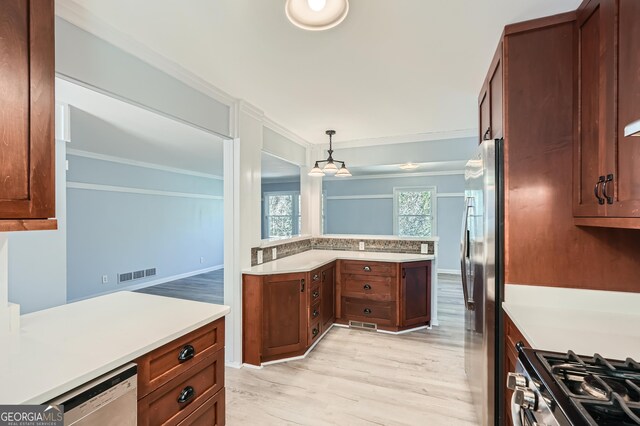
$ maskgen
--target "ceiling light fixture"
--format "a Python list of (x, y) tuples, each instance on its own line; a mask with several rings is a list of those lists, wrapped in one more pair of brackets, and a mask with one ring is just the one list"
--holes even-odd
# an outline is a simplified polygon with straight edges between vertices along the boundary
[(413, 170), (419, 167), (419, 165), (411, 162), (407, 162), (409, 163), (401, 164), (399, 167), (404, 170)]
[(305, 30), (318, 31), (329, 29), (334, 27), (342, 22), (347, 16), (349, 9), (349, 4), (348, 0), (286, 0), (285, 9), (286, 17), (295, 25)]
[[(315, 161), (315, 164), (308, 174), (310, 176), (314, 176), (318, 177), (325, 176), (325, 174), (334, 175), (337, 177), (349, 177), (353, 175), (348, 170), (344, 161), (335, 160), (332, 155), (333, 154), (332, 143), (332, 136), (336, 134), (335, 130), (328, 130), (325, 132), (329, 137), (329, 142), (330, 144), (328, 152), (329, 156), (326, 160), (319, 160)], [(319, 166), (320, 163), (326, 163), (322, 169)], [(341, 168), (338, 168), (337, 163), (341, 164)]]

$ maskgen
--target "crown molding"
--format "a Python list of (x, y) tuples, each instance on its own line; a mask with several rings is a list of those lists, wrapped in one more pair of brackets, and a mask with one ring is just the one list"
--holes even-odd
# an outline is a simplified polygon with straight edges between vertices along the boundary
[(281, 125), (277, 123), (267, 116), (265, 116), (263, 122), (264, 126), (277, 133), (305, 148), (311, 148), (312, 144), (295, 133), (290, 131)]
[(197, 90), (230, 107), (236, 102), (236, 98), (173, 61), (169, 59), (130, 36), (117, 29), (72, 0), (55, 0), (55, 11), (56, 15), (68, 22), (94, 35), (173, 77)]
[(240, 100), (238, 103), (239, 111), (246, 114), (251, 117), (262, 122), (263, 122), (265, 117), (263, 111), (254, 105), (244, 100)]
[(463, 129), (443, 132), (435, 132), (401, 135), (375, 138), (371, 138), (343, 141), (335, 141), (333, 145), (342, 148), (353, 148), (401, 144), (406, 143), (425, 142), (441, 140), (473, 137), (477, 137), (478, 133), (478, 129)]

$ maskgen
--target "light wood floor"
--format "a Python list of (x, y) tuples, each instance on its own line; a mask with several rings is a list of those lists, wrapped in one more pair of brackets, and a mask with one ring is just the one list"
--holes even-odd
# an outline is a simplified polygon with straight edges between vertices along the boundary
[(137, 290), (137, 292), (178, 298), (203, 302), (219, 304), (224, 304), (223, 292), (224, 288), (224, 270), (219, 270), (205, 273)]
[(464, 370), (463, 347), (463, 299), (459, 280), (441, 278), (439, 294), (439, 327), (398, 336), (333, 327), (306, 359), (268, 366), (261, 370), (226, 368), (227, 425), (408, 425), (451, 426), (476, 424)]

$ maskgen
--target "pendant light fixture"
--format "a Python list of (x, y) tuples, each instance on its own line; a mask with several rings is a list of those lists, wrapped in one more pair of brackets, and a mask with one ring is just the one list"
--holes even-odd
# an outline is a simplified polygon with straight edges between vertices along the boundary
[(285, 12), (289, 20), (295, 25), (305, 30), (316, 31), (326, 30), (336, 26), (342, 22), (347, 16), (349, 9), (349, 4), (348, 0), (286, 0), (285, 8)]
[[(317, 160), (314, 166), (307, 175), (319, 177), (327, 175), (334, 175), (337, 177), (349, 177), (353, 175), (348, 170), (344, 161), (335, 160), (332, 155), (333, 154), (332, 143), (332, 136), (336, 134), (335, 130), (328, 130), (325, 132), (329, 137), (329, 144), (330, 144), (328, 152), (329, 156), (326, 160)], [(326, 163), (322, 169), (318, 166), (322, 163)], [(338, 164), (340, 164), (341, 168), (338, 168)]]

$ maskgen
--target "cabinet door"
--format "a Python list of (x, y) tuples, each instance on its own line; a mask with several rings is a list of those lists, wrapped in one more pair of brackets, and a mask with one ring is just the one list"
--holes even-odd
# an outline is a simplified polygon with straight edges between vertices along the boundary
[(500, 43), (493, 60), (492, 65), (494, 66), (492, 75), (489, 82), (490, 102), (490, 108), (491, 126), (490, 139), (496, 139), (504, 137), (503, 126), (503, 77), (502, 54), (502, 43)]
[(491, 109), (490, 94), (488, 86), (486, 86), (481, 93), (479, 104), (479, 130), (480, 128), (479, 143), (481, 144), (483, 140), (491, 139)]
[(431, 317), (431, 262), (418, 262), (406, 263), (402, 265), (401, 284), (401, 326), (405, 327), (407, 326), (427, 324)]
[(335, 291), (335, 266), (332, 266), (322, 271), (322, 287), (321, 316), (322, 330), (323, 332), (328, 329), (335, 320), (335, 304), (336, 300)]
[(640, 119), (640, 0), (619, 0), (618, 23), (618, 62), (617, 66), (618, 82), (617, 105), (618, 109), (617, 134), (608, 145), (606, 173), (613, 175), (616, 190), (613, 204), (607, 206), (607, 216), (620, 217), (640, 217), (640, 137), (624, 137), (624, 128), (627, 124)]
[(263, 357), (282, 354), (304, 350), (307, 344), (307, 302), (306, 297), (307, 285), (305, 278), (307, 274), (285, 274), (283, 275), (272, 275), (264, 278), (263, 293)]
[(53, 0), (11, 0), (0, 3), (0, 75), (0, 147), (0, 219), (47, 219), (55, 216), (54, 135), (54, 17)]
[(603, 8), (600, 1), (591, 1), (587, 6), (578, 11), (578, 26), (579, 66), (578, 109), (579, 113), (578, 134), (574, 149), (574, 216), (604, 216), (605, 212), (604, 198), (599, 201), (594, 192), (599, 179), (602, 175), (604, 151), (604, 130), (601, 114), (602, 97), (604, 93), (602, 81), (605, 71), (600, 51), (605, 41), (603, 34)]

